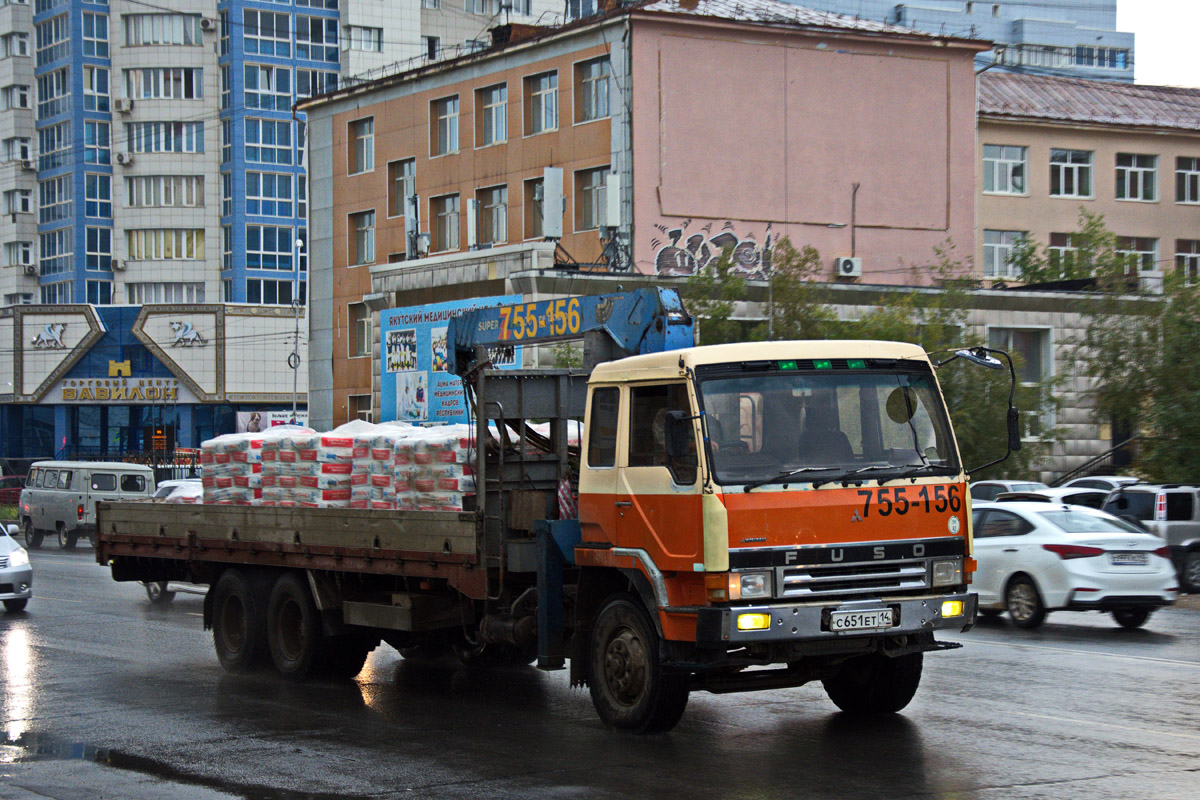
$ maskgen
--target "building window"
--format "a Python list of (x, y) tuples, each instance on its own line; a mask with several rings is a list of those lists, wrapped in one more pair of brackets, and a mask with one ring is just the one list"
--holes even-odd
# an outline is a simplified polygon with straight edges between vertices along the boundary
[(0, 37), (0, 58), (21, 57), (28, 57), (30, 53), (29, 46), (29, 34), (24, 32), (14, 32)]
[[(334, 63), (339, 63), (338, 38), (338, 22), (336, 18), (298, 15), (297, 19), (296, 42), (296, 58)], [(300, 82), (298, 77), (298, 87)]]
[(85, 163), (92, 164), (107, 165), (111, 163), (110, 124), (105, 122), (84, 121), (85, 143)]
[[(1023, 385), (1030, 386), (1051, 378), (1053, 370), (1050, 330), (1044, 329), (991, 328), (988, 332), (989, 346), (1018, 355), (1017, 376)], [(1040, 436), (1041, 432), (1053, 424), (1052, 415), (1022, 414), (1021, 418), (1024, 425), (1023, 437), (1034, 438)]]
[(1154, 273), (1159, 271), (1157, 254), (1158, 248), (1158, 239), (1146, 237), (1132, 237), (1118, 236), (1116, 250), (1117, 254), (1125, 258), (1130, 272)]
[(64, 14), (39, 23), (35, 27), (36, 53), (36, 66), (41, 67), (67, 57), (69, 53), (70, 35), (70, 21), (68, 15)]
[(203, 99), (203, 70), (199, 68), (137, 68), (124, 70), (126, 86), (126, 96), (135, 99)]
[(12, 137), (4, 140), (3, 145), (3, 155), (5, 161), (24, 160), (29, 160), (31, 156), (31, 139), (28, 137)]
[(232, 121), (224, 118), (221, 122), (221, 163), (226, 164), (232, 161)]
[(1050, 195), (1054, 197), (1079, 198), (1092, 198), (1092, 163), (1093, 153), (1089, 151), (1058, 149), (1052, 149), (1050, 161), (1051, 177)]
[(5, 266), (26, 266), (33, 263), (32, 256), (32, 242), (24, 241), (5, 242), (4, 249), (4, 262)]
[(221, 217), (226, 218), (232, 216), (233, 210), (232, 202), (233, 194), (233, 176), (231, 172), (223, 172), (221, 175), (222, 182), (221, 201)]
[[(231, 270), (233, 266), (232, 251), (233, 253), (233, 230), (231, 225), (222, 225), (222, 270)], [(226, 303), (231, 301), (229, 293), (231, 286), (226, 280)]]
[(248, 64), (244, 66), (245, 88), (245, 108), (290, 112), (291, 102), (291, 72), (289, 67)]
[(1024, 233), (1017, 231), (985, 230), (984, 235), (983, 253), (984, 277), (991, 279), (1020, 278), (1019, 270), (1014, 258), (1017, 248), (1024, 242)]
[(610, 115), (610, 82), (611, 70), (610, 59), (606, 56), (577, 64), (575, 68), (576, 88), (576, 105), (575, 122), (585, 122), (605, 118)]
[(39, 223), (48, 224), (67, 219), (72, 215), (71, 175), (65, 175), (39, 182)]
[(1026, 188), (1027, 147), (985, 144), (983, 148), (984, 157), (983, 166), (984, 192), (998, 194), (1025, 194)]
[(544, 180), (540, 178), (524, 180), (524, 239), (543, 238), (544, 200)]
[(375, 210), (369, 210), (349, 215), (350, 239), (350, 257), (349, 261), (351, 266), (375, 263)]
[[(202, 17), (198, 14), (128, 14), (123, 16), (126, 46), (199, 45), (203, 43), (202, 26)], [(228, 52), (228, 12), (221, 12), (223, 54)]]
[(204, 282), (139, 282), (124, 284), (127, 303), (134, 305), (174, 303), (205, 303)]
[(507, 141), (507, 88), (504, 83), (479, 89), (475, 91), (476, 111), (476, 145), (481, 147)]
[(290, 14), (283, 12), (260, 11), (245, 9), (243, 13), (243, 25), (244, 47), (246, 53), (287, 58), (290, 54)]
[(373, 415), (372, 394), (364, 394), (362, 395), (349, 395), (348, 399), (350, 406), (350, 418), (369, 422), (373, 422)]
[(70, 122), (64, 122), (43, 128), (38, 131), (39, 149), (38, 170), (47, 170), (66, 165), (70, 159), (72, 139)]
[(460, 246), (459, 232), (460, 228), (460, 199), (458, 193), (432, 198), (430, 202), (433, 221), (433, 237), (432, 249), (437, 252), (458, 250)]
[(109, 69), (85, 65), (82, 70), (83, 76), (83, 85), (84, 107), (86, 111), (109, 112)]
[(557, 95), (558, 79), (556, 71), (552, 71), (524, 78), (526, 117), (526, 135), (532, 135), (556, 129), (558, 124), (557, 105)]
[(32, 214), (32, 190), (28, 189), (15, 189), (5, 191), (3, 197), (3, 213), (6, 215), (19, 214)]
[(421, 0), (421, 8), (426, 9), (436, 9), (440, 8), (440, 0)]
[(247, 118), (245, 122), (245, 157), (247, 161), (287, 165), (292, 164), (291, 123), (287, 121), (278, 121), (265, 119)]
[(440, 44), (440, 37), (434, 36), (422, 35), (421, 40), (425, 56), (428, 60), (434, 60), (438, 58), (441, 49)]
[(108, 17), (102, 15), (85, 12), (82, 16), (83, 28), (83, 54), (90, 57), (109, 58), (108, 27)]
[(1200, 277), (1200, 240), (1176, 240), (1176, 254), (1175, 258), (1177, 270), (1186, 278), (1189, 283), (1195, 283)]
[(30, 292), (13, 293), (5, 294), (3, 304), (6, 306), (26, 304), (33, 304), (33, 294)]
[(377, 52), (382, 52), (382, 41), (383, 29), (375, 27), (353, 26), (347, 26), (346, 35), (349, 49), (354, 51)]
[(1157, 200), (1157, 156), (1121, 153), (1116, 155), (1116, 199), (1152, 201)]
[(43, 304), (67, 304), (72, 302), (72, 296), (71, 289), (73, 284), (69, 281), (43, 285), (40, 288), (40, 302)]
[(86, 244), (86, 269), (90, 271), (111, 271), (112, 253), (112, 229), (106, 228), (88, 227), (85, 234)]
[(350, 143), (348, 151), (349, 158), (348, 169), (349, 174), (357, 174), (374, 170), (374, 124), (373, 117), (362, 119), (350, 122), (348, 127)]
[(605, 178), (609, 170), (607, 165), (599, 168), (577, 171), (574, 176), (575, 202), (575, 230), (579, 231), (597, 229), (601, 223), (601, 214), (606, 202)]
[[(64, 68), (37, 77), (38, 94), (37, 119), (41, 120), (50, 118), (70, 110), (71, 91), (68, 70)], [(9, 87), (9, 89), (18, 89), (21, 95), (16, 98), (17, 103), (7, 104), (11, 108), (29, 108), (27, 87), (23, 86)]]
[(204, 122), (139, 122), (126, 124), (127, 145), (132, 153), (204, 153)]
[(1077, 266), (1078, 254), (1078, 249), (1074, 244), (1071, 234), (1063, 233), (1051, 233), (1048, 251), (1048, 259), (1051, 266), (1068, 271)]
[(285, 226), (246, 225), (246, 268), (251, 269), (292, 271), (293, 266), (293, 253), (294, 249), (293, 228)]
[(246, 302), (255, 304), (276, 305), (292, 305), (294, 288), (298, 289), (299, 303), (304, 306), (306, 299), (306, 284), (302, 281), (259, 279), (252, 278), (246, 280)]
[(298, 97), (310, 97), (335, 91), (338, 87), (338, 73), (334, 71), (306, 69), (298, 68), (296, 75), (296, 91)]
[(493, 15), (499, 13), (499, 0), (465, 0), (464, 7), (466, 12), (479, 15)]
[(1086, 45), (1075, 46), (1075, 56), (1074, 61), (1077, 66), (1082, 66), (1124, 70), (1129, 68), (1129, 53), (1127, 49), (1108, 47), (1101, 47)]
[(246, 172), (246, 212), (252, 215), (292, 217), (292, 178), (291, 174)]
[(431, 114), (433, 121), (431, 128), (431, 156), (444, 155), (457, 152), (459, 148), (459, 134), (458, 129), (459, 101), (458, 96), (454, 96), (436, 100), (431, 103)]
[(307, 175), (300, 174), (296, 176), (297, 198), (297, 206), (296, 217), (302, 220), (307, 220)]
[(111, 179), (110, 175), (87, 173), (85, 177), (85, 216), (92, 218), (112, 218)]
[(204, 207), (204, 175), (151, 175), (130, 177), (126, 178), (126, 205), (135, 208), (195, 208)]
[(507, 186), (497, 186), (481, 189), (476, 192), (477, 218), (477, 240), (480, 245), (492, 245), (504, 243), (507, 239), (507, 223), (508, 195)]
[(1180, 157), (1176, 159), (1176, 202), (1193, 204), (1200, 203), (1200, 158)]
[(205, 256), (205, 229), (132, 229), (126, 231), (127, 257), (132, 260), (203, 260)]
[(87, 302), (94, 305), (107, 305), (112, 303), (112, 291), (113, 283), (110, 281), (87, 280), (86, 284)]
[(397, 217), (405, 215), (405, 202), (407, 198), (415, 194), (415, 159), (411, 158), (388, 163), (388, 217)]
[(70, 228), (64, 228), (39, 235), (39, 275), (46, 276), (68, 273), (72, 268), (73, 244), (74, 230)]
[[(30, 108), (29, 93), (29, 87), (25, 85), (15, 84), (4, 87), (0, 96), (3, 104), (1, 110), (24, 109)], [(42, 106), (39, 103), (39, 120), (44, 116), (52, 116), (52, 114), (41, 115)], [(70, 106), (64, 106), (64, 109)]]
[(372, 351), (371, 318), (370, 310), (365, 303), (354, 303), (349, 305), (349, 357), (369, 357)]

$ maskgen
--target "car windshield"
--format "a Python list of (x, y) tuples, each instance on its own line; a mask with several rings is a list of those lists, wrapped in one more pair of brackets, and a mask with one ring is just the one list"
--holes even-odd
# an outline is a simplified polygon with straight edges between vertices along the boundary
[(708, 454), (716, 480), (722, 484), (754, 484), (802, 474), (805, 481), (828, 480), (854, 471), (872, 479), (905, 473), (958, 474), (957, 452), (939, 391), (931, 372), (914, 368), (870, 369), (865, 361), (849, 361), (864, 368), (838, 368), (839, 362), (807, 362), (783, 361), (760, 365), (722, 365), (698, 369), (699, 389), (709, 439)]
[(1074, 509), (1061, 509), (1036, 512), (1039, 516), (1068, 533), (1145, 533), (1133, 525), (1110, 515)]

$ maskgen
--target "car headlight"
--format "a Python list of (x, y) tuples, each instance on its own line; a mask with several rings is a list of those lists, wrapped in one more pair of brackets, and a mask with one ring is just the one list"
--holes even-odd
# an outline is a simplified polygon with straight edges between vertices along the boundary
[(957, 585), (963, 583), (962, 558), (934, 560), (932, 565), (932, 586), (936, 587)]
[(741, 599), (760, 599), (772, 597), (772, 574), (768, 571), (759, 571), (755, 572), (735, 572), (729, 574), (729, 600), (733, 601)]
[(18, 549), (10, 553), (9, 558), (10, 566), (15, 567), (25, 566), (29, 564), (30, 560), (27, 551), (23, 549)]

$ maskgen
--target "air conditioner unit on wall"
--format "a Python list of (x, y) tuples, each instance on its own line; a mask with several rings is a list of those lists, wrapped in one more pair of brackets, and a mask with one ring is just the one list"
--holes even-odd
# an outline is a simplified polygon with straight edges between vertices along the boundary
[(119, 259), (112, 259), (111, 264), (111, 269), (114, 271), (123, 271), (127, 268), (125, 262)]
[(120, 152), (115, 155), (116, 164), (128, 166), (133, 164), (134, 160), (133, 154), (125, 152)]
[(845, 278), (857, 278), (862, 276), (862, 259), (857, 257), (839, 257), (835, 259), (835, 276)]
[(201, 19), (200, 26), (203, 31), (212, 31), (216, 29), (217, 25), (215, 20), (206, 17)]
[(126, 114), (131, 113), (134, 107), (134, 102), (132, 99), (124, 98), (118, 98), (113, 101), (114, 110), (119, 113)]
[(25, 159), (21, 161), (21, 168), (25, 170), (32, 171), (36, 169), (36, 165), (34, 160), (30, 159)]
[(33, 276), (37, 275), (38, 269), (36, 265), (32, 264), (25, 264), (24, 267), (24, 272), (26, 275)]

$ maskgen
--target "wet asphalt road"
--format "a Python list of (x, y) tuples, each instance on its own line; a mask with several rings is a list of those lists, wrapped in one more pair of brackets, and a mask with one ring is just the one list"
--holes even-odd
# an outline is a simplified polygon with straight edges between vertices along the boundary
[(669, 735), (641, 738), (607, 732), (595, 717), (586, 692), (569, 689), (565, 672), (542, 673), (532, 668), (481, 671), (446, 663), (407, 662), (385, 645), (375, 652), (355, 684), (288, 685), (264, 676), (233, 677), (220, 670), (201, 622), (201, 596), (181, 594), (170, 607), (151, 607), (138, 584), (114, 584), (86, 545), (66, 554), (51, 546), (34, 554), (35, 596), (26, 613), (0, 614), (0, 799), (93, 798), (284, 798), (718, 798), (737, 800), (788, 798), (1200, 798), (1200, 602), (1161, 611), (1140, 631), (1125, 631), (1098, 614), (1054, 613), (1039, 632), (1018, 631), (1003, 620), (986, 620), (971, 633), (953, 637), (964, 649), (927, 655), (921, 691), (904, 713), (882, 723), (862, 724), (837, 713), (818, 685), (772, 692), (721, 696), (694, 694), (681, 724)]

